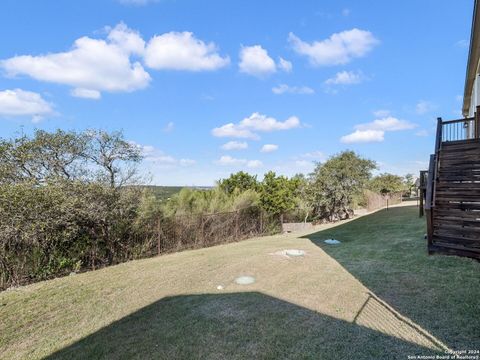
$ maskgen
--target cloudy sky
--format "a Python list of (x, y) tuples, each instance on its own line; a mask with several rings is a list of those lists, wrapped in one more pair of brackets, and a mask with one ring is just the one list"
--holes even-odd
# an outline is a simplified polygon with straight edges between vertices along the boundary
[(98, 128), (106, 130), (123, 130), (126, 138), (142, 147), (146, 159), (142, 170), (151, 174), (152, 182), (161, 185), (208, 185), (234, 171), (242, 170), (261, 175), (271, 169), (286, 175), (311, 172), (314, 163), (345, 149), (351, 149), (378, 162), (381, 170), (403, 175), (423, 169), (432, 150), (436, 116), (451, 119), (460, 117), (473, 0), (444, 1), (426, 0), (392, 1), (275, 1), (231, 0), (227, 1), (145, 0), (3, 0), (0, 5), (0, 136), (9, 137), (22, 131), (30, 134), (35, 128), (49, 130)]

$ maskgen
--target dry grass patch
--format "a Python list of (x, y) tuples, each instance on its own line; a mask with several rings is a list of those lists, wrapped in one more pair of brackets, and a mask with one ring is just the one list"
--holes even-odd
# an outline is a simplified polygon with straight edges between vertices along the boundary
[[(96, 271), (44, 282), (0, 293), (0, 358), (10, 359), (39, 358), (62, 359), (139, 358), (205, 358), (214, 359), (289, 358), (356, 359), (391, 358), (405, 359), (408, 354), (432, 354), (446, 346), (456, 348), (467, 345), (465, 339), (470, 338), (470, 348), (480, 347), (478, 333), (478, 317), (468, 317), (478, 313), (479, 286), (474, 274), (480, 270), (478, 264), (462, 258), (426, 257), (423, 240), (423, 221), (416, 219), (416, 208), (395, 208), (333, 227), (307, 237), (298, 237), (292, 234), (273, 236), (131, 262)], [(466, 285), (474, 293), (459, 303), (452, 299), (438, 300), (447, 288), (449, 293)], [(286, 249), (306, 250), (306, 256), (291, 259), (271, 254)], [(444, 274), (443, 285), (428, 285), (428, 275), (417, 275), (419, 271)], [(256, 283), (249, 285), (236, 285), (234, 279), (242, 274), (256, 277)], [(321, 241), (333, 237), (342, 240), (342, 244), (331, 248)], [(442, 329), (452, 319), (456, 328)], [(460, 273), (471, 276), (458, 283)], [(218, 291), (217, 285), (223, 285), (226, 289)], [(430, 307), (422, 303), (428, 297)], [(446, 265), (451, 271), (443, 271)]]

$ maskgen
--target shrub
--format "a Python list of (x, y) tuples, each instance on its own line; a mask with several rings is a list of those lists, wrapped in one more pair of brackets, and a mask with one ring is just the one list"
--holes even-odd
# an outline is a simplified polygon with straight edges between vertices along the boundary
[(85, 267), (94, 268), (120, 262), (138, 256), (133, 250), (138, 244), (139, 234), (133, 231), (133, 224), (137, 216), (140, 193), (134, 189), (114, 189), (104, 185), (95, 183), (91, 184), (59, 180), (38, 186), (29, 182), (0, 185), (0, 288), (10, 284), (16, 284), (39, 280), (75, 271)]

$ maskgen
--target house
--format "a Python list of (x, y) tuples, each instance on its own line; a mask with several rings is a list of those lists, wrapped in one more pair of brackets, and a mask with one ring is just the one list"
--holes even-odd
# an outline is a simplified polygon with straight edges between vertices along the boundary
[(477, 0), (475, 0), (473, 16), (469, 51), (465, 83), (462, 113), (462, 115), (466, 118), (475, 116), (476, 109), (480, 104), (480, 70), (479, 66), (480, 56), (480, 17)]
[(477, 1), (475, 1), (474, 8), (469, 52), (466, 75), (462, 112), (463, 118), (445, 121), (438, 117), (434, 153), (430, 157), (426, 188), (425, 203), (425, 212), (427, 223), (428, 250), (430, 254), (437, 253), (465, 256), (480, 259), (480, 15)]

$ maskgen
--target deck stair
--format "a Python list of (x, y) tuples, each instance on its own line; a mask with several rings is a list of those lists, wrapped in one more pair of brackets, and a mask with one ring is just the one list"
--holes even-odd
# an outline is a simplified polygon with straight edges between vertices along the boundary
[(449, 121), (438, 120), (435, 154), (431, 155), (427, 183), (425, 206), (425, 212), (427, 220), (427, 227), (428, 249), (429, 253), (440, 253), (471, 257), (480, 259), (480, 137), (478, 133), (480, 120), (477, 114), (472, 118)]

